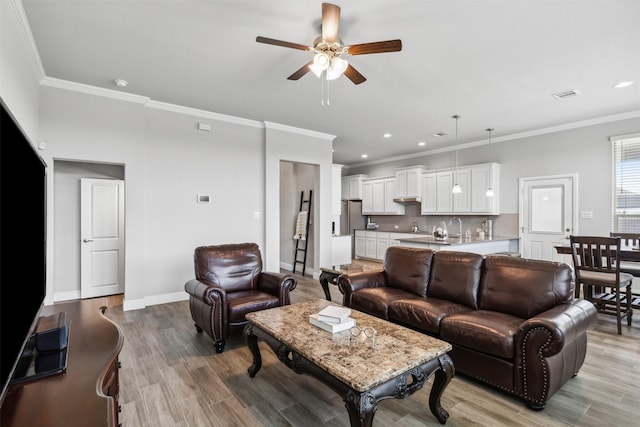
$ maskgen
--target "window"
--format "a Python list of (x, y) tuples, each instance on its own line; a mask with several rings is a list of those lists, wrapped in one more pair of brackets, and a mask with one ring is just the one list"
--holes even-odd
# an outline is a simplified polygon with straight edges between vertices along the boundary
[(617, 232), (640, 233), (640, 134), (611, 137), (612, 146), (613, 178), (613, 217), (612, 231)]

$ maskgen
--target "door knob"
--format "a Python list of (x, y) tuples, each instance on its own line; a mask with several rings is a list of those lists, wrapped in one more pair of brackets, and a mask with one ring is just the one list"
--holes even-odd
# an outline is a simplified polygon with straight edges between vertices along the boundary
[(91, 239), (83, 239), (84, 244), (85, 243), (92, 242), (94, 241)]

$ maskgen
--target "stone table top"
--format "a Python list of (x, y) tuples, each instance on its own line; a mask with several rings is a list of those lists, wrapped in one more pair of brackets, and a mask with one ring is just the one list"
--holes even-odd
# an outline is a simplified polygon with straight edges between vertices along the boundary
[(356, 321), (356, 325), (362, 328), (371, 327), (377, 331), (375, 349), (368, 342), (349, 346), (340, 342), (340, 336), (348, 335), (348, 331), (334, 335), (309, 323), (309, 315), (317, 313), (329, 305), (340, 305), (324, 300), (314, 300), (246, 314), (247, 320), (355, 390), (366, 391), (422, 364), (440, 356), (451, 350), (450, 344), (427, 335), (355, 310), (350, 314)]

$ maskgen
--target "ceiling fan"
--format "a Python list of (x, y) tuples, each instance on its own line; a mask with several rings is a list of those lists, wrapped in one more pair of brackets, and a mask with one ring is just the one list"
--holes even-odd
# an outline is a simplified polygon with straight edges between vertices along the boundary
[(288, 80), (297, 80), (311, 71), (319, 77), (323, 77), (327, 80), (337, 79), (343, 74), (356, 85), (363, 83), (367, 79), (342, 57), (348, 55), (358, 55), (401, 51), (402, 42), (398, 39), (345, 46), (338, 35), (340, 15), (341, 10), (339, 6), (327, 3), (322, 3), (322, 34), (314, 40), (313, 46), (309, 46), (258, 36), (255, 41), (262, 43), (307, 51), (314, 52), (313, 59), (289, 76)]

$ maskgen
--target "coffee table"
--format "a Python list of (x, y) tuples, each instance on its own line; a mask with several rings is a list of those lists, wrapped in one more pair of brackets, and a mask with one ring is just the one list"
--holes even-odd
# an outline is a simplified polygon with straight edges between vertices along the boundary
[(450, 344), (423, 334), (364, 313), (353, 310), (351, 315), (359, 327), (372, 327), (377, 331), (374, 349), (368, 342), (357, 345), (347, 345), (334, 339), (334, 335), (309, 323), (309, 315), (318, 312), (332, 303), (325, 300), (315, 300), (254, 312), (246, 315), (248, 323), (244, 331), (245, 338), (253, 356), (253, 363), (248, 369), (249, 376), (254, 377), (263, 365), (258, 342), (259, 338), (266, 342), (282, 362), (297, 373), (305, 373), (318, 379), (342, 396), (349, 415), (351, 426), (371, 426), (379, 401), (390, 398), (405, 398), (421, 388), (431, 375), (435, 375), (429, 398), (430, 409), (441, 424), (445, 424), (449, 414), (441, 405), (440, 398), (454, 374), (454, 366), (447, 353), (452, 348)]

